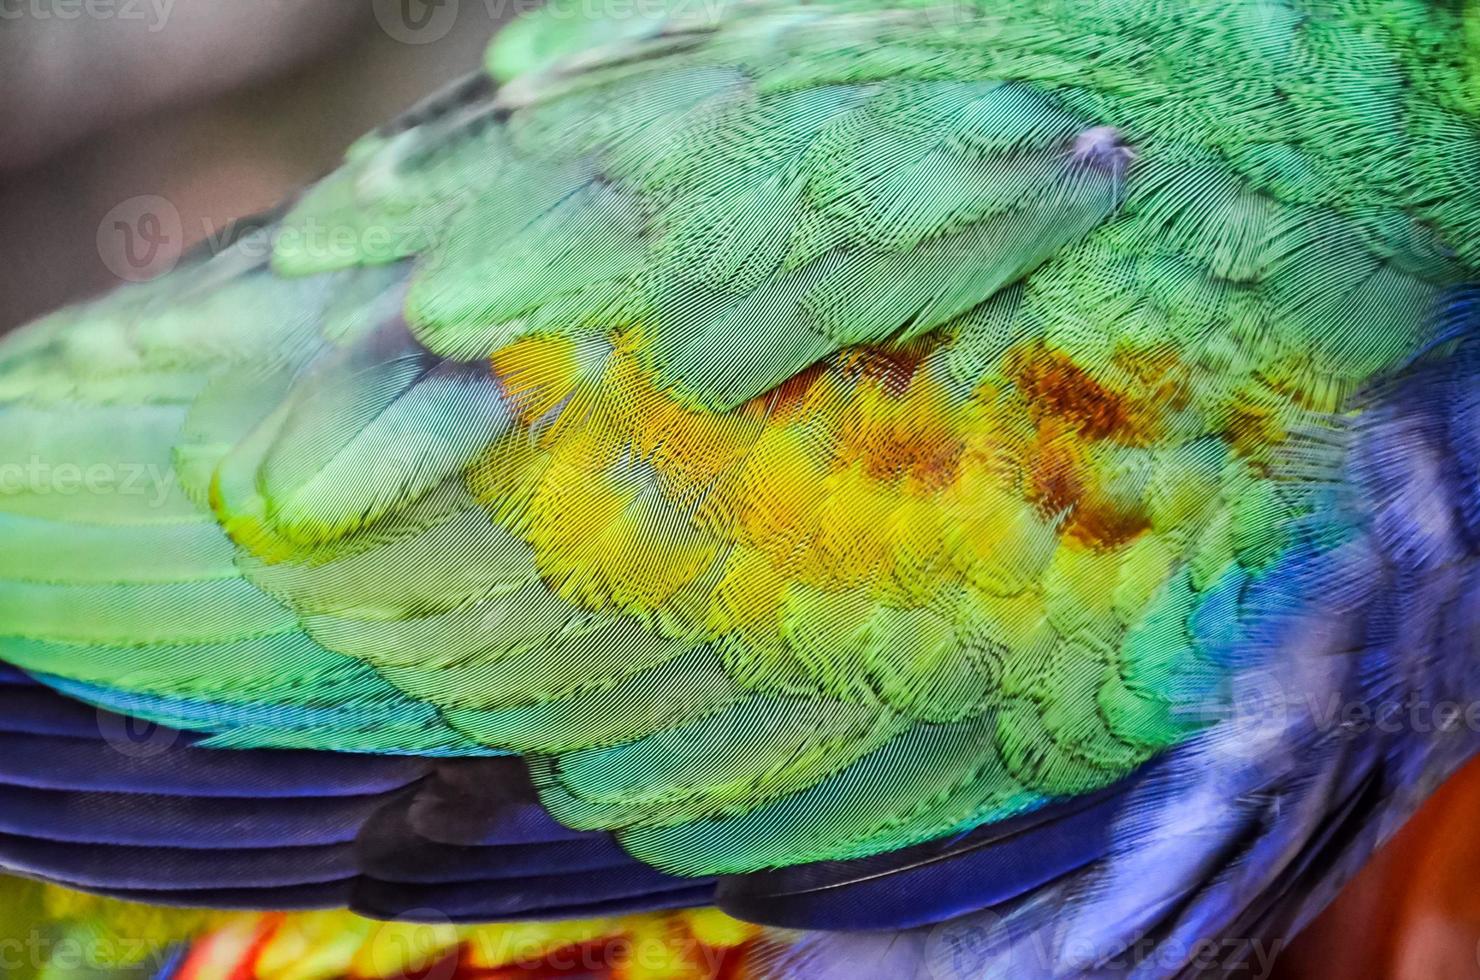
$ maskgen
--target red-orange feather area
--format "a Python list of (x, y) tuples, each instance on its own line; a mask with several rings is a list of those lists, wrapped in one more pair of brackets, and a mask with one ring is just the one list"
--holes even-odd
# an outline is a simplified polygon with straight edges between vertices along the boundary
[(171, 980), (554, 980), (565, 976), (592, 980), (745, 980), (748, 960), (762, 950), (761, 930), (709, 909), (605, 919), (470, 926), (373, 922), (340, 912), (244, 916), (205, 935), (193, 945)]
[(635, 331), (601, 342), (557, 336), (527, 337), (496, 352), (491, 363), (525, 427), (487, 452), (469, 473), (473, 491), (515, 522), (536, 550), (542, 573), (575, 602), (643, 611), (679, 606), (694, 592), (693, 621), (715, 631), (758, 626), (771, 633), (787, 582), (831, 591), (863, 587), (881, 601), (915, 605), (963, 585), (1004, 596), (1017, 594), (1038, 578), (1057, 547), (1106, 551), (1158, 530), (1138, 473), (1150, 473), (1158, 447), (1258, 424), (1229, 403), (1216, 418), (1188, 418), (1189, 369), (1173, 355), (1136, 357), (1092, 369), (1036, 338), (1007, 350), (998, 367), (965, 386), (950, 377), (949, 340), (933, 336), (898, 349), (853, 348), (808, 369), (774, 390), (724, 414), (684, 404), (659, 387), (644, 367), (641, 336)]

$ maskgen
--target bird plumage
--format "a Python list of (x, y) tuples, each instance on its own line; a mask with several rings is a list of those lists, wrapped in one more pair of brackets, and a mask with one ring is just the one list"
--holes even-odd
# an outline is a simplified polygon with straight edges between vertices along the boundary
[[(488, 71), (355, 144), (342, 167), (270, 218), (162, 278), (57, 314), (7, 340), (0, 355), (0, 454), (19, 478), (0, 500), (0, 655), (45, 714), (19, 731), (47, 759), (69, 700), (183, 733), (137, 782), (94, 762), (42, 804), (0, 801), (16, 838), (0, 863), (38, 877), (165, 904), (344, 905), (385, 917), (426, 906), (459, 921), (581, 912), (575, 868), (607, 867), (623, 910), (710, 902), (760, 922), (823, 931), (775, 945), (750, 968), (780, 977), (854, 976), (879, 943), (911, 967), (986, 977), (1040, 975), (1190, 971), (1201, 941), (1289, 929), (1474, 746), (1466, 726), (1363, 726), (1348, 713), (1471, 697), (1477, 478), (1474, 282), (1480, 257), (1477, 96), (1463, 10), (1422, 0), (925, 4), (846, 0), (797, 6), (759, 1), (673, 8), (603, 25), (552, 7), (494, 44)], [(265, 838), (232, 861), (200, 858), (198, 804), (107, 861), (57, 840), (56, 807), (85, 792), (210, 797), (195, 778), (236, 788), (242, 818), (267, 815), (245, 775), (280, 752), (321, 760), (322, 778), (294, 789), (314, 814), (352, 772), (403, 773), (359, 810), (280, 824), (339, 834), (320, 868)], [(509, 871), (530, 808), (574, 843), (547, 854), (561, 881), (512, 891), (458, 874), (479, 861)]]

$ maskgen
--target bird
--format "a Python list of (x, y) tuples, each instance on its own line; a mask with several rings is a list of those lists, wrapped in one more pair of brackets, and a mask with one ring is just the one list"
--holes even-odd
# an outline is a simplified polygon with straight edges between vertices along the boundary
[(599, 976), (622, 980), (933, 980), (1265, 974), (1282, 947), (1478, 746), (1480, 675), (1480, 7), (1436, 0), (676, 0), (627, 6), (553, 0), (498, 34), (481, 69), (350, 146), (341, 167), (265, 215), (242, 221), (159, 276), (49, 315), (0, 343), (0, 959), (14, 976), (325, 977)]

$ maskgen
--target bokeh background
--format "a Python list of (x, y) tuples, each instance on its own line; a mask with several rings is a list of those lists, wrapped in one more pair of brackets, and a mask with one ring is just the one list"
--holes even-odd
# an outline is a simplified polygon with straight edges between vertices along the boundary
[(0, 330), (21, 323), (71, 300), (109, 288), (132, 271), (125, 253), (131, 243), (114, 221), (120, 213), (126, 228), (145, 216), (149, 200), (169, 202), (162, 226), (134, 227), (134, 233), (168, 237), (153, 258), (156, 265), (223, 228), (234, 218), (258, 212), (333, 168), (347, 144), (388, 117), (477, 65), (489, 37), (522, 0), (147, 0), (0, 0), (0, 303)]
[[(0, 331), (168, 264), (181, 250), (226, 228), (232, 220), (262, 210), (330, 169), (353, 138), (477, 65), (488, 38), (525, 0), (0, 0)], [(1277, 963), (1281, 980), (1463, 980), (1480, 977), (1480, 767), (1452, 780)]]

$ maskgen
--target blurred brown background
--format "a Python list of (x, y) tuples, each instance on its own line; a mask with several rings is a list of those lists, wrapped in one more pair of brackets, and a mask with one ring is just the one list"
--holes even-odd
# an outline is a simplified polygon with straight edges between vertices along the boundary
[(1480, 976), (1480, 769), (1480, 763), (1473, 763), (1436, 792), (1429, 802), (1347, 887), (1335, 903), (1299, 937), (1280, 964), (1279, 980), (1470, 980)]
[[(118, 282), (119, 258), (129, 243), (111, 230), (111, 214), (139, 199), (166, 201), (179, 220), (161, 229), (166, 257), (222, 229), (230, 220), (261, 210), (330, 169), (352, 139), (479, 63), (483, 47), (512, 0), (0, 0), (0, 331)], [(1464, 980), (1480, 976), (1480, 769), (1452, 782), (1280, 962), (1282, 980)]]
[(445, 83), (476, 67), (500, 16), (519, 5), (503, 0), (0, 0), (0, 331), (70, 301), (117, 284), (118, 252), (128, 245), (104, 219), (136, 198), (163, 198), (179, 216), (180, 240), (167, 243), (173, 253), (220, 230), (230, 219), (259, 211), (332, 168), (350, 141)]

